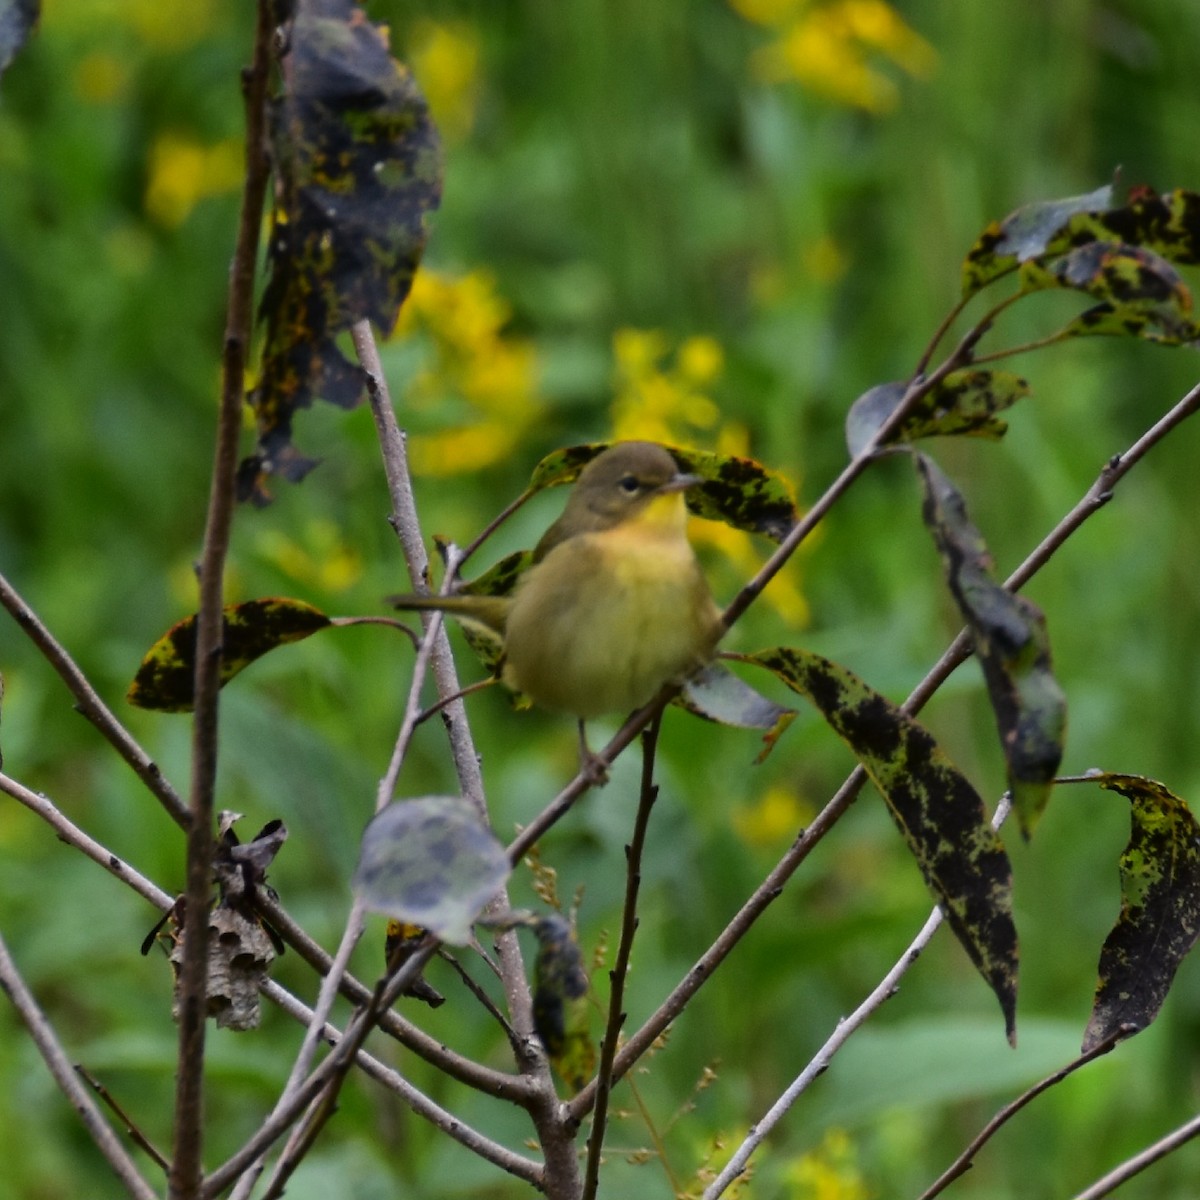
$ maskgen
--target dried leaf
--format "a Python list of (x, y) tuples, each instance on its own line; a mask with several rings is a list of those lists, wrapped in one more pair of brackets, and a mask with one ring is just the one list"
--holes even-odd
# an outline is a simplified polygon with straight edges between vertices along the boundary
[(755, 690), (719, 663), (711, 663), (685, 682), (680, 695), (672, 702), (697, 716), (719, 724), (739, 728), (764, 730), (764, 748), (755, 762), (762, 762), (797, 715), (796, 710), (776, 703)]
[(354, 886), (367, 908), (399, 921), (428, 929), (445, 941), (462, 945), (470, 941), (472, 923), (504, 884), (512, 870), (503, 847), (469, 802), (454, 797), (434, 796), (391, 803), (371, 821), (364, 832)]
[(555, 1070), (574, 1095), (585, 1086), (595, 1069), (595, 1047), (590, 1035), (589, 981), (575, 933), (570, 923), (558, 914), (537, 917), (528, 923), (540, 943), (535, 963), (534, 1023), (536, 1032), (546, 1049)]
[[(219, 680), (222, 686), (261, 656), (276, 647), (303, 639), (331, 624), (330, 619), (316, 608), (300, 600), (276, 597), (257, 599), (223, 609), (222, 655)], [(126, 696), (129, 703), (148, 709), (175, 712), (190, 711), (193, 705), (196, 646), (196, 616), (192, 615), (177, 623), (154, 644), (144, 657)]]
[(299, 0), (289, 34), (284, 94), (277, 100), (271, 129), (277, 200), (268, 254), (270, 272), (261, 307), (267, 333), (258, 388), (250, 396), (258, 429), (258, 451), (239, 472), (239, 495), (265, 501), (264, 477), (275, 472), (295, 482), (316, 465), (291, 446), (293, 418), (317, 396), (347, 408), (359, 402), (366, 382), (361, 368), (345, 360), (334, 338), (364, 318), (390, 330), (408, 293), (425, 245), (427, 216), (440, 203), (441, 151), (423, 96), (404, 67), (389, 56), (385, 30), (370, 23), (354, 0)]
[(788, 687), (809, 699), (856, 755), (884, 798), (934, 896), (963, 947), (997, 997), (1003, 1011), (1008, 1039), (1015, 1044), (1015, 1012), (1018, 967), (1017, 936), (1012, 914), (1011, 868), (1000, 838), (990, 825), (980, 796), (921, 725), (844, 668), (808, 650), (780, 647), (746, 657), (776, 674)]
[(1015, 809), (1024, 835), (1029, 836), (1046, 806), (1062, 756), (1066, 725), (1066, 698), (1052, 671), (1049, 641), (1044, 616), (1031, 602), (1004, 589), (993, 579), (991, 555), (981, 535), (969, 519), (962, 496), (930, 459), (920, 453), (913, 457), (926, 494), (922, 511), (944, 564), (948, 585), (968, 626), (984, 675), (997, 723)]

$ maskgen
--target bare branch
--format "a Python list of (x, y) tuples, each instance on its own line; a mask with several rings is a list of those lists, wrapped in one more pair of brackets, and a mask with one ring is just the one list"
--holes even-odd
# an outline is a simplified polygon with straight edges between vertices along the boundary
[(86, 1087), (77, 1077), (49, 1022), (37, 1004), (10, 956), (4, 940), (0, 935), (0, 986), (7, 994), (29, 1030), (35, 1044), (61, 1090), (78, 1113), (93, 1140), (110, 1165), (129, 1195), (136, 1200), (156, 1200), (157, 1193), (142, 1177), (126, 1149), (118, 1139)]
[(1200, 1133), (1200, 1116), (1197, 1116), (1116, 1168), (1075, 1196), (1073, 1200), (1098, 1200), (1115, 1192), (1118, 1187), (1177, 1149)]
[(266, 144), (266, 113), (273, 28), (270, 0), (258, 0), (252, 67), (244, 75), (246, 118), (246, 173), (238, 231), (229, 283), (222, 366), (222, 385), (208, 510), (200, 568), (190, 797), (183, 949), (178, 984), (179, 1038), (175, 1110), (175, 1134), (169, 1187), (172, 1200), (193, 1200), (199, 1194), (202, 1174), (204, 1045), (205, 1041), (208, 934), (208, 901), (212, 885), (213, 817), (217, 756), (224, 570), (234, 509), (236, 469), (245, 385), (245, 368), (252, 326), (256, 262), (269, 168)]
[(996, 1113), (945, 1172), (917, 1199), (931, 1200), (942, 1193), (951, 1183), (969, 1170), (977, 1153), (1005, 1123), (1041, 1093), (1061, 1082), (1081, 1067), (1112, 1051), (1119, 1042), (1138, 1031), (1138, 1026), (1130, 1024), (1121, 1026), (1095, 1047), (1077, 1057), (1036, 1084)]
[(653, 719), (643, 735), (643, 755), (639, 805), (631, 841), (626, 847), (627, 874), (621, 934), (610, 978), (611, 985), (607, 1023), (595, 1085), (592, 1132), (589, 1139), (584, 1183), (583, 1200), (593, 1200), (597, 1194), (601, 1156), (606, 1129), (608, 1100), (613, 1081), (613, 1065), (620, 1034), (627, 1014), (623, 1011), (624, 989), (633, 943), (638, 925), (637, 906), (641, 880), (641, 864), (650, 815), (659, 792), (653, 777), (658, 738), (661, 722), (661, 714)]
[(102, 700), (71, 657), (7, 580), (0, 574), (0, 602), (64, 681), (76, 701), (76, 708), (105, 738), (128, 764), (178, 825), (186, 830), (190, 821), (186, 806), (175, 790), (162, 775), (160, 770)]

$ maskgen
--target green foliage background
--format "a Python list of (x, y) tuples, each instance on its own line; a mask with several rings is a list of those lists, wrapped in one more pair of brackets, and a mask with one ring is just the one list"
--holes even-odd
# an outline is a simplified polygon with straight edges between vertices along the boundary
[[(1026, 201), (1088, 191), (1117, 166), (1131, 182), (1200, 187), (1193, 151), (1200, 101), (1192, 85), (1200, 13), (1186, 1), (926, 2), (898, 7), (937, 53), (928, 77), (909, 77), (878, 53), (869, 61), (897, 85), (896, 106), (872, 114), (802, 86), (756, 78), (752, 56), (774, 36), (718, 0), (377, 3), (401, 56), (416, 61), (446, 131), (446, 188), (426, 262), (450, 276), (485, 270), (513, 311), (505, 334), (533, 347), (538, 396), (517, 450), (467, 472), (417, 480), (425, 527), (464, 540), (522, 486), (530, 466), (555, 446), (611, 433), (614, 336), (621, 328), (720, 344), (725, 367), (709, 390), (723, 417), (749, 430), (749, 452), (795, 479), (803, 502), (830, 480), (844, 461), (841, 422), (852, 399), (909, 369), (958, 289), (958, 262), (986, 221)], [(187, 779), (187, 718), (128, 711), (120, 698), (147, 646), (194, 603), (237, 182), (228, 170), (241, 126), (237, 72), (249, 53), (251, 6), (226, 0), (47, 0), (41, 30), (0, 86), (0, 565), (180, 787)], [(1006, 1046), (995, 1002), (945, 934), (793, 1114), (762, 1158), (750, 1195), (772, 1199), (916, 1195), (1000, 1102), (1075, 1052), (1089, 1009), (1100, 943), (1117, 914), (1116, 858), (1128, 832), (1125, 801), (1081, 788), (1056, 795), (1032, 845), (1012, 844), (1023, 955), (1019, 1051)], [(730, 1142), (776, 1094), (891, 964), (928, 912), (928, 898), (878, 798), (867, 793), (675, 1027), (637, 1085), (685, 1185), (716, 1137)], [(1028, 591), (1044, 610), (1072, 710), (1065, 768), (1141, 772), (1200, 796), (1194, 430), (1186, 426), (1143, 465)], [(386, 764), (412, 652), (384, 629), (328, 632), (264, 661), (228, 690), (220, 801), (252, 826), (281, 815), (293, 834), (270, 874), (285, 904), (328, 944), (341, 927), (357, 842)], [(634, 1028), (690, 965), (829, 794), (850, 763), (815, 717), (802, 716), (765, 767), (752, 768), (754, 737), (670, 714), (629, 1001)], [(0, 804), (0, 929), (70, 1051), (165, 1145), (175, 1037), (166, 964), (136, 948), (156, 915), (11, 803)], [(1126, 445), (1195, 381), (1191, 353), (1096, 340), (1017, 363), (1035, 396), (1021, 404), (1004, 443), (938, 446), (1005, 574)], [(884, 463), (839, 506), (802, 562), (804, 629), (762, 604), (735, 642), (745, 649), (796, 639), (845, 663), (898, 699), (919, 679), (956, 627), (909, 470)], [(1186, 963), (1157, 1025), (1043, 1099), (996, 1139), (952, 1195), (999, 1200), (1067, 1196), (1196, 1109), (1200, 974)], [(368, 415), (315, 409), (297, 425), (300, 445), (326, 463), (300, 487), (239, 516), (232, 557), (231, 599), (281, 593), (339, 613), (380, 611), (381, 597), (405, 585)], [(182, 886), (182, 845), (171, 824), (73, 712), (60, 683), (9, 621), (0, 622), (5, 767), (169, 889)], [(426, 1197), (523, 1195), (365, 1085), (349, 1088), (341, 1115), (288, 1196), (393, 1195), (400, 1182)], [(0, 1006), (0, 1154), (14, 1196), (118, 1195), (7, 1006)], [(494, 812), (502, 835), (544, 803), (570, 773), (575, 751), (570, 721), (512, 712), (497, 691), (471, 702)], [(543, 845), (565, 896), (585, 884), (582, 937), (592, 947), (615, 920), (635, 797), (636, 755)], [(300, 1031), (269, 1011), (259, 1034), (215, 1033), (210, 1159), (252, 1129), (289, 1065)], [(987, 797), (1004, 785), (978, 669), (964, 668), (927, 711), (929, 724)], [(416, 53), (441, 22), (479, 51), (459, 108), (440, 111)], [(507, 1066), (504, 1045), (475, 1003), (435, 965), (432, 979), (452, 997), (428, 1028), (466, 1051)], [(656, 1162), (623, 1164), (652, 1138), (640, 1119), (617, 1120), (605, 1195), (670, 1196)], [(435, 1078), (407, 1055), (399, 1063), (452, 1110), (517, 1146), (522, 1118)], [(1122, 1191), (1123, 1197), (1190, 1198), (1200, 1151), (1189, 1147)], [(425, 730), (401, 785), (408, 794), (452, 786), (437, 728)], [(1065, 297), (1035, 297), (1014, 314), (1013, 341), (1046, 331)], [(402, 419), (420, 365), (404, 342), (385, 349)], [(493, 547), (529, 545), (557, 508), (548, 495)], [(421, 432), (471, 417), (450, 395), (415, 414)], [(706, 1064), (720, 1058), (715, 1084), (667, 1130)], [(293, 955), (279, 963), (278, 978), (310, 998), (314, 985)], [(372, 978), (382, 961), (382, 928), (361, 948), (355, 969)], [(711, 569), (726, 597), (737, 580), (719, 555)]]

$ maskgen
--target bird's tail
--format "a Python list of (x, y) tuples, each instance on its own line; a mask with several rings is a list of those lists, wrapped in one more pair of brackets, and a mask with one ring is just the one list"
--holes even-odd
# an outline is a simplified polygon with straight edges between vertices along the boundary
[(403, 594), (388, 597), (388, 604), (399, 610), (443, 611), (466, 623), (479, 625), (491, 633), (503, 636), (511, 599), (504, 597), (461, 595), (453, 596)]

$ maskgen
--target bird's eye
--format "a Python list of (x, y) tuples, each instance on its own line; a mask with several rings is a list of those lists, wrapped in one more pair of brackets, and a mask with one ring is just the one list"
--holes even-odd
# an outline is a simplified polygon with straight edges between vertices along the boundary
[(618, 486), (626, 493), (631, 495), (638, 491), (640, 486), (639, 481), (635, 475), (627, 474), (618, 481)]

